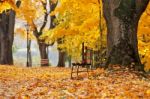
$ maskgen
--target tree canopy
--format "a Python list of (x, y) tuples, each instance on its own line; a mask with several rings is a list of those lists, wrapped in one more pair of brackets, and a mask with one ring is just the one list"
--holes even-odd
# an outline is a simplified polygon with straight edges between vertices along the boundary
[[(48, 30), (48, 29), (44, 30), (44, 35), (42, 35), (41, 39), (45, 39), (46, 43), (52, 43), (59, 39), (59, 38), (63, 38), (63, 43), (57, 46), (65, 50), (68, 54), (73, 56), (74, 57), (79, 57), (81, 52), (81, 44), (86, 41), (87, 46), (95, 50), (99, 49), (98, 48), (97, 46), (103, 44), (103, 46), (106, 46), (106, 35), (107, 31), (106, 27), (105, 20), (103, 17), (102, 7), (103, 5), (101, 0), (57, 0), (52, 0), (52, 4), (53, 3), (59, 2), (56, 8), (50, 15), (56, 15), (57, 17), (56, 21), (54, 22), (58, 25), (53, 29)], [(27, 21), (34, 30), (34, 25), (33, 20), (38, 20), (45, 11), (42, 5), (42, 2), (46, 2), (46, 0), (37, 0), (31, 1), (33, 0), (24, 1), (26, 0), (21, 0), (22, 4), (20, 8), (17, 8), (15, 4), (15, 0), (2, 0), (0, 4), (0, 12), (2, 12), (6, 10), (7, 9), (13, 9), (17, 11), (18, 17), (23, 19)], [(149, 60), (150, 60), (149, 56), (150, 50), (149, 42), (150, 24), (149, 20), (150, 12), (150, 2), (145, 12), (143, 14), (139, 22), (138, 35), (139, 44), (138, 44), (141, 60), (142, 58), (142, 63), (146, 64), (145, 69), (148, 70), (150, 69), (150, 64)], [(100, 32), (102, 32), (103, 35), (100, 35)], [(101, 27), (102, 31), (98, 28)], [(101, 40), (99, 39), (102, 39), (102, 43), (100, 42)], [(104, 36), (102, 37), (99, 36)], [(73, 52), (78, 52), (76, 53)]]

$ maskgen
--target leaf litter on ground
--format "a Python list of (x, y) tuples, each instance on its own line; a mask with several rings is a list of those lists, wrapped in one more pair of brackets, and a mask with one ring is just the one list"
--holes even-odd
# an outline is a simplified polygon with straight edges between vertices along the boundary
[(69, 68), (47, 67), (42, 68), (42, 67), (27, 68), (12, 66), (0, 66), (0, 99), (83, 99), (136, 99), (150, 99), (150, 80), (149, 82), (150, 77), (149, 75), (145, 78), (141, 76), (138, 75), (138, 72), (129, 70), (130, 69), (121, 69), (117, 67), (117, 69), (110, 70), (106, 70), (102, 69), (93, 70), (87, 74), (86, 72), (84, 73), (79, 74), (79, 78), (70, 79), (70, 70)]

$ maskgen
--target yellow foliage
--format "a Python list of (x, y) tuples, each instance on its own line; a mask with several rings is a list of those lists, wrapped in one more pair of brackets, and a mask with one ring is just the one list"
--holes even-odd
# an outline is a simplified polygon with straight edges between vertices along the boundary
[[(17, 28), (15, 32), (19, 34), (21, 38), (26, 39), (27, 37), (27, 30), (23, 28)], [(36, 38), (34, 36), (32, 32), (33, 31), (28, 31), (29, 35), (28, 34), (29, 38), (30, 40), (31, 38), (31, 40)]]
[[(98, 0), (60, 0), (60, 6), (57, 7), (55, 11), (50, 14), (53, 15), (58, 15), (57, 20), (59, 24), (58, 25), (55, 29), (51, 30), (45, 34), (47, 38), (47, 42), (52, 41), (56, 41), (58, 37), (59, 38), (62, 38), (63, 36), (64, 42), (64, 43), (60, 45), (60, 47), (65, 49), (67, 52), (71, 54), (77, 51), (76, 54), (79, 53), (81, 53), (81, 44), (82, 42), (86, 42), (89, 47), (95, 49), (96, 44), (99, 39), (100, 39), (99, 24), (100, 19), (99, 21), (100, 16), (99, 15), (99, 11), (102, 10), (102, 5), (103, 4), (99, 5)], [(150, 68), (150, 57), (149, 59), (150, 53), (150, 2), (146, 10), (143, 14), (139, 22), (138, 32), (139, 44), (139, 51), (141, 56), (142, 62), (143, 63), (145, 63), (145, 70), (147, 70), (147, 72)], [(105, 21), (103, 17), (102, 18), (102, 22), (103, 36), (105, 36), (105, 40), (104, 38), (103, 40), (104, 45), (106, 45), (106, 30)], [(100, 0), (100, 4), (101, 2), (101, 0)], [(79, 55), (80, 54), (76, 55), (79, 56)]]
[[(50, 14), (58, 16), (56, 21), (57, 25), (53, 30), (45, 31), (44, 35), (40, 38), (45, 38), (47, 43), (51, 43), (55, 41), (57, 41), (57, 39), (61, 38), (65, 39), (63, 40), (64, 42), (58, 47), (65, 49), (70, 55), (75, 56), (79, 56), (81, 52), (81, 45), (84, 41), (85, 42), (87, 46), (93, 49), (97, 49), (97, 42), (100, 42), (100, 30), (99, 32), (100, 13), (98, 12), (102, 11), (102, 4), (101, 0), (100, 1), (100, 6), (98, 0), (58, 0), (59, 4), (55, 10)], [(8, 9), (12, 9), (16, 10), (18, 18), (20, 18), (26, 20), (29, 25), (31, 26), (31, 30), (33, 30), (35, 25), (33, 21), (37, 20), (38, 19), (45, 13), (45, 9), (43, 7), (41, 2), (47, 2), (44, 0), (21, 0), (21, 5), (19, 9), (16, 8), (15, 4), (15, 0), (2, 0), (5, 2), (0, 3), (0, 13)], [(141, 56), (142, 62), (143, 63), (145, 63), (145, 70), (150, 70), (150, 2), (146, 10), (143, 14), (139, 22), (138, 32), (139, 46), (139, 51)], [(101, 39), (103, 40), (103, 44), (106, 46), (106, 27), (104, 18), (102, 16), (104, 15), (101, 15), (102, 19), (102, 25), (101, 27), (103, 31), (103, 35), (105, 38)], [(18, 30), (25, 36), (26, 33), (21, 30)], [(58, 1), (56, 0), (51, 0), (52, 3), (56, 3)]]
[[(97, 42), (99, 42), (100, 36), (99, 26), (100, 18), (99, 12), (100, 10), (102, 11), (102, 5), (103, 4), (99, 5), (98, 0), (59, 0), (60, 2), (60, 6), (59, 6), (50, 14), (53, 15), (57, 15), (57, 21), (58, 25), (53, 30), (47, 31), (46, 32), (41, 38), (45, 38), (47, 43), (48, 42), (51, 43), (51, 42), (56, 41), (60, 38), (63, 38), (63, 43), (57, 46), (63, 49), (70, 55), (74, 58), (80, 60), (81, 48), (82, 43), (85, 42), (85, 45), (92, 49), (97, 49)], [(103, 36), (105, 36), (106, 32), (105, 20), (104, 19), (101, 14), (102, 20)], [(104, 42), (104, 46), (105, 44), (105, 42)], [(104, 40), (103, 41), (107, 41), (105, 40)], [(101, 9), (99, 9), (100, 7)]]
[(149, 3), (147, 8), (145, 12), (143, 14), (139, 22), (138, 32), (139, 46), (138, 44), (140, 54), (141, 56), (142, 63), (146, 64), (145, 65), (145, 70), (148, 71), (150, 70), (150, 3)]
[(12, 7), (10, 3), (6, 1), (2, 2), (4, 3), (0, 3), (0, 13), (1, 13), (6, 10), (9, 9), (13, 8)]
[(23, 19), (27, 21), (27, 23), (31, 26), (33, 26), (33, 21), (36, 17), (36, 9), (34, 5), (36, 4), (30, 0), (22, 0), (21, 3), (21, 5), (17, 14), (18, 17)]

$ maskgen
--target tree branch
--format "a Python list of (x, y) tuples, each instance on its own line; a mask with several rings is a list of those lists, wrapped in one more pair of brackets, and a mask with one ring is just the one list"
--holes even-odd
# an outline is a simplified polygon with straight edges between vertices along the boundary
[(47, 9), (46, 9), (47, 1), (46, 3), (42, 2), (44, 10), (46, 10), (45, 15), (44, 16), (44, 20), (39, 32), (39, 35), (41, 35), (43, 30), (45, 27), (47, 23), (48, 18), (47, 20), (49, 14), (47, 13)]
[[(137, 16), (140, 16), (145, 10), (150, 0), (136, 0), (136, 14), (139, 14)], [(141, 13), (139, 13), (139, 12), (140, 12)]]
[[(56, 16), (55, 15), (51, 16), (51, 17), (50, 21), (51, 19), (50, 23), (51, 21), (50, 25), (50, 28), (48, 29), (52, 29), (55, 28), (54, 19), (55, 21)], [(50, 2), (50, 11), (51, 9), (50, 13), (55, 10), (56, 7), (58, 3), (58, 1), (55, 3)]]
[(21, 4), (21, 0), (19, 0), (16, 2), (16, 6), (19, 8)]
[(52, 3), (50, 0), (50, 6), (51, 12), (54, 11), (58, 3), (58, 0), (57, 1), (56, 3)]
[(34, 29), (33, 32), (34, 35), (37, 39), (39, 37), (38, 30), (36, 26), (32, 20), (32, 25)]

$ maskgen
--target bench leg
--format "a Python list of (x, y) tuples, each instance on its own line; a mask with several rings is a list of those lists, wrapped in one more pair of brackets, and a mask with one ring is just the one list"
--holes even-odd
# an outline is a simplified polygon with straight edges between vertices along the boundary
[(72, 78), (73, 71), (74, 67), (73, 69), (74, 66), (72, 66), (71, 71), (71, 80), (73, 77)]
[(89, 76), (89, 66), (88, 65), (86, 66), (87, 70), (88, 78)]
[(79, 69), (79, 65), (77, 65), (77, 79), (78, 77)]

